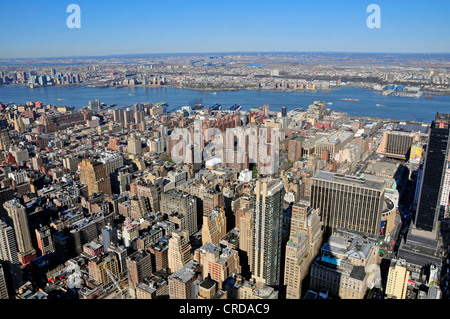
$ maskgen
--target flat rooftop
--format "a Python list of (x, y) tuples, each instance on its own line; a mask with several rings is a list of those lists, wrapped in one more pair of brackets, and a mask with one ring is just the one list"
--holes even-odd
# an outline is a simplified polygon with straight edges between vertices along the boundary
[(398, 124), (393, 128), (394, 133), (395, 131), (408, 132), (418, 132), (422, 134), (428, 134), (429, 130), (429, 126), (415, 123), (404, 123), (402, 122)]
[(325, 180), (326, 181), (343, 184), (357, 187), (361, 187), (374, 189), (382, 191), (384, 188), (384, 183), (379, 181), (369, 180), (362, 178), (341, 174), (319, 171), (314, 175), (313, 179)]
[(345, 141), (351, 137), (353, 136), (353, 132), (345, 131), (338, 131), (328, 136), (321, 137), (320, 139), (315, 142), (317, 143), (329, 143), (337, 145)]
[(195, 275), (196, 270), (199, 265), (198, 263), (192, 260), (189, 261), (189, 262), (176, 272), (169, 276), (169, 278), (176, 279), (184, 283), (185, 283), (192, 279)]

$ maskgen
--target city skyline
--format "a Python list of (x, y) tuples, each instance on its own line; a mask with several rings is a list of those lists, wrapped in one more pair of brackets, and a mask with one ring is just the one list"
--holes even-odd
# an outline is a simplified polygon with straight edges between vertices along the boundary
[[(116, 1), (105, 3), (80, 1), (76, 3), (80, 8), (80, 28), (69, 28), (66, 23), (71, 11), (67, 12), (68, 3), (52, 3), (46, 1), (37, 3), (29, 2), (19, 6), (12, 3), (3, 6), (0, 16), (4, 24), (14, 26), (0, 32), (2, 42), (10, 44), (0, 52), (0, 59), (27, 58), (38, 58), (140, 54), (230, 52), (363, 52), (416, 53), (450, 53), (450, 45), (446, 39), (449, 27), (441, 24), (450, 5), (442, 1), (432, 6), (413, 1), (407, 4), (379, 1), (381, 23), (380, 28), (368, 28), (367, 20), (371, 13), (367, 11), (370, 1), (353, 1), (343, 6), (330, 0), (316, 3), (301, 3), (286, 1), (274, 5), (249, 1), (244, 3), (230, 2), (222, 4), (201, 2), (194, 5), (180, 1), (168, 5), (161, 3), (149, 3), (140, 1), (124, 4)], [(39, 18), (40, 23), (34, 31), (28, 23), (16, 23), (17, 17), (27, 22)]]
[(25, 1), (0, 5), (0, 40), (4, 44), (0, 56), (0, 300), (57, 300), (61, 301), (156, 300), (149, 313), (217, 315), (230, 314), (277, 314), (288, 310), (286, 300), (301, 300), (318, 299), (347, 300), (450, 299), (450, 81), (449, 2), (347, 0), (344, 4), (334, 1), (261, 1), (193, 2), (117, 1)]

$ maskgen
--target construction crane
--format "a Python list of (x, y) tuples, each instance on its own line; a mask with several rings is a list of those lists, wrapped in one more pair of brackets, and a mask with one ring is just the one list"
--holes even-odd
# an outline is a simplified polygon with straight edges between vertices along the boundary
[(125, 299), (124, 291), (126, 286), (127, 285), (123, 285), (123, 289), (122, 290), (119, 284), (119, 283), (111, 272), (106, 266), (107, 265), (103, 264), (103, 267), (110, 278), (120, 293), (121, 295), (121, 299)]

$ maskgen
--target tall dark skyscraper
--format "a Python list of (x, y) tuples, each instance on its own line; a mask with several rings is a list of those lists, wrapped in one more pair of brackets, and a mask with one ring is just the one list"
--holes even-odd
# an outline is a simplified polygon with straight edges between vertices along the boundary
[(13, 227), (9, 226), (2, 220), (0, 220), (0, 259), (5, 267), (4, 273), (6, 278), (10, 279), (9, 292), (12, 293), (22, 285), (23, 283), (22, 271), (21, 271), (16, 240)]
[(417, 211), (416, 210), (415, 226), (417, 229), (431, 232), (436, 230), (436, 226), (440, 211), (441, 198), (443, 194), (444, 183), (449, 151), (450, 114), (438, 113), (431, 125), (431, 129), (428, 142), (422, 178), (420, 194)]

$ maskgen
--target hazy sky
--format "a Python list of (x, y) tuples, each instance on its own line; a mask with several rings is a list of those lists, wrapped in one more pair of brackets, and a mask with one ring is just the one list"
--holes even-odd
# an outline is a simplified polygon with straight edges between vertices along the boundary
[[(450, 0), (417, 1), (413, 0), (309, 0), (281, 1), (226, 0), (222, 1), (184, 0), (110, 1), (96, 0), (20, 0), (0, 0), (0, 58), (48, 57), (148, 53), (180, 53), (258, 51), (334, 51), (357, 52), (431, 52), (450, 53)], [(79, 5), (81, 9), (81, 29), (69, 29), (65, 23), (69, 15), (65, 8), (72, 3)], [(371, 13), (366, 13), (367, 5), (378, 4), (381, 9), (381, 29), (369, 29), (365, 21)]]

